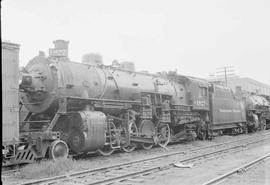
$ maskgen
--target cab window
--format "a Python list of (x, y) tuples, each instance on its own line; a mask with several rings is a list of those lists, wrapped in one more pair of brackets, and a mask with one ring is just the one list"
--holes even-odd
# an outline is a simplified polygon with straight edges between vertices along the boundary
[(199, 96), (202, 97), (206, 97), (207, 95), (207, 88), (205, 87), (199, 87)]

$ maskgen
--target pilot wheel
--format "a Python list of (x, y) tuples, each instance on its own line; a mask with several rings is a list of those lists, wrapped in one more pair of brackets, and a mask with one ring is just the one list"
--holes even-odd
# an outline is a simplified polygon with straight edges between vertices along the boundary
[(52, 142), (49, 148), (49, 158), (55, 161), (61, 159), (65, 159), (69, 156), (68, 155), (69, 150), (67, 145), (66, 142), (65, 142), (61, 140), (56, 140)]

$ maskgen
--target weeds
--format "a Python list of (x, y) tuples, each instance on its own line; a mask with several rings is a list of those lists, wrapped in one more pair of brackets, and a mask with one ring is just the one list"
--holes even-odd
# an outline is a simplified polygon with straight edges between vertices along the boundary
[(28, 179), (37, 178), (41, 178), (55, 176), (64, 174), (73, 170), (76, 168), (76, 161), (73, 160), (69, 158), (67, 159), (60, 159), (56, 161), (49, 160), (45, 161), (41, 161), (38, 163), (30, 164), (21, 169), (20, 173), (18, 175), (19, 178), (24, 178)]

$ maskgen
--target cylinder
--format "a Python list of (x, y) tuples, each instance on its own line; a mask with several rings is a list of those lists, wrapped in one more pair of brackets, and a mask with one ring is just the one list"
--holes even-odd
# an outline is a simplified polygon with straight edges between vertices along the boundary
[(105, 139), (106, 117), (104, 113), (97, 111), (80, 111), (79, 114), (80, 114), (83, 125), (84, 130), (82, 131), (84, 136), (84, 142), (80, 152), (83, 152), (94, 151), (98, 149), (102, 148), (105, 143)]

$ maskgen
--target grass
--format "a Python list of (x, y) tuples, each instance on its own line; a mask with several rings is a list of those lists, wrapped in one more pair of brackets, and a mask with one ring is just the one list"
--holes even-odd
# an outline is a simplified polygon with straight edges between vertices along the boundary
[(23, 168), (21, 170), (17, 177), (22, 178), (29, 179), (38, 178), (42, 178), (55, 176), (64, 174), (72, 171), (76, 169), (77, 168), (76, 161), (72, 159), (68, 158), (69, 159), (60, 159), (56, 161), (49, 160), (43, 161), (38, 162), (40, 163), (35, 163), (27, 165)]

